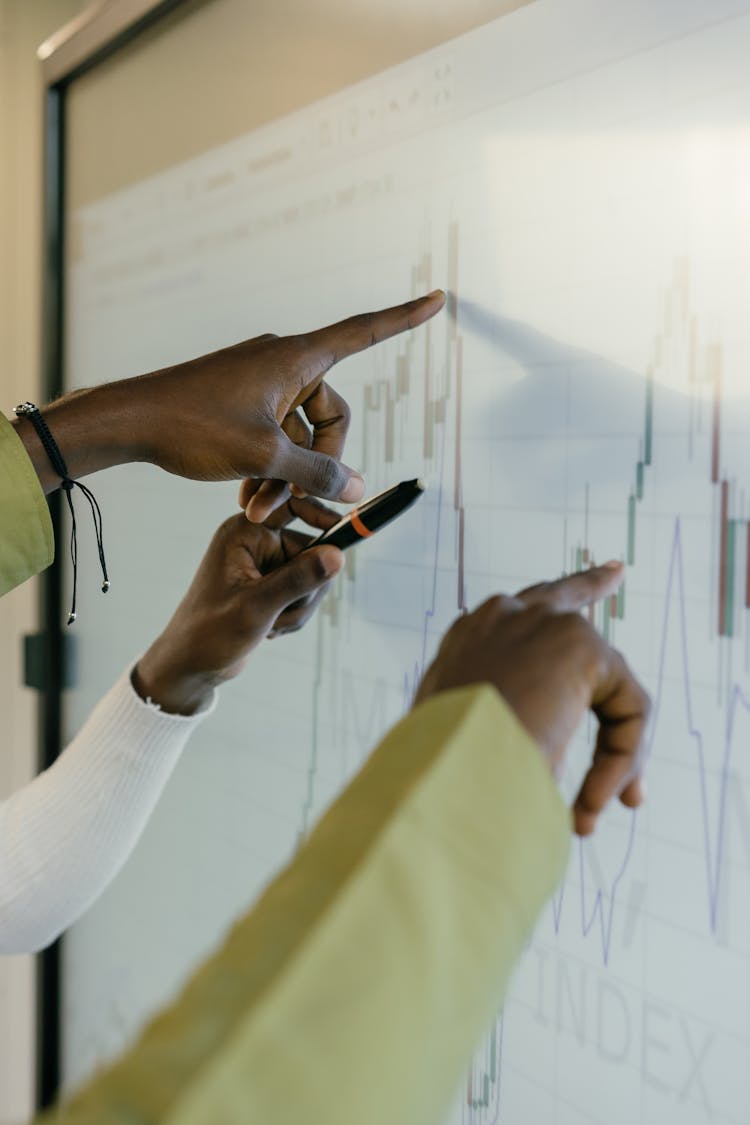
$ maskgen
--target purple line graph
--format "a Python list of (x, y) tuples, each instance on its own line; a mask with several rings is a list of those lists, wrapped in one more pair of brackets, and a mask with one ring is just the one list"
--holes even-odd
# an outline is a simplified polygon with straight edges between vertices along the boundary
[[(686, 609), (682, 526), (679, 516), (674, 523), (664, 590), (664, 606), (660, 622), (657, 670), (653, 693), (653, 708), (645, 740), (644, 764), (657, 752), (659, 721), (663, 706), (667, 668), (667, 649), (672, 629), (676, 629), (679, 658), (679, 682), (685, 718), (685, 729), (694, 753), (702, 814), (701, 836), (705, 860), (706, 918), (710, 933), (716, 934), (722, 880), (722, 867), (727, 829), (727, 795), (733, 759), (742, 749), (737, 740), (737, 719), (740, 714), (750, 715), (750, 699), (736, 681), (729, 688), (715, 814), (710, 808), (705, 735), (697, 720), (691, 683), (690, 649)], [(591, 845), (582, 840), (577, 841), (578, 896), (564, 885), (552, 901), (552, 919), (555, 936), (560, 933), (563, 913), (569, 902), (576, 911), (582, 938), (594, 938), (599, 945), (602, 963), (605, 967), (610, 964), (614, 926), (620, 892), (632, 858), (640, 821), (639, 813), (632, 810), (621, 860), (608, 889), (587, 887), (585, 849)], [(464, 1125), (495, 1125), (500, 1116), (500, 1102), (503, 1019), (502, 1015), (497, 1030), (496, 1065), (479, 1077), (480, 1089), (476, 1090), (476, 1062), (470, 1074), (462, 1111)]]
[[(681, 667), (680, 674), (687, 734), (692, 742), (695, 753), (702, 814), (702, 841), (704, 845), (708, 923), (712, 934), (716, 931), (726, 826), (726, 802), (732, 756), (735, 751), (735, 729), (738, 712), (743, 711), (750, 716), (750, 701), (738, 683), (731, 684), (721, 762), (717, 813), (712, 817), (709, 804), (704, 734), (697, 724), (691, 684), (688, 630), (686, 616), (683, 550), (681, 522), (677, 517), (674, 526), (665, 590), (664, 609), (661, 623), (657, 672), (653, 695), (653, 708), (646, 737), (644, 761), (648, 762), (654, 751), (664, 692), (667, 645), (671, 628), (677, 627)], [(609, 963), (618, 892), (633, 853), (639, 818), (637, 811), (630, 813), (630, 825), (621, 863), (607, 892), (598, 887), (592, 898), (586, 886), (584, 854), (587, 844), (581, 840), (578, 845), (581, 934), (586, 937), (594, 932), (600, 941), (603, 964)], [(555, 932), (559, 933), (564, 906), (569, 894), (564, 886), (553, 901), (553, 921)]]

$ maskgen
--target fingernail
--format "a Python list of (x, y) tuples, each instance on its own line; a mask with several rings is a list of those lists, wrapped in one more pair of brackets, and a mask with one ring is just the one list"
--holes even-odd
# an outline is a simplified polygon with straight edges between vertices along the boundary
[(353, 474), (350, 478), (340, 496), (341, 501), (349, 503), (355, 503), (363, 497), (365, 489), (365, 483), (363, 478), (357, 474)]
[(612, 559), (601, 564), (603, 568), (612, 569), (620, 569), (623, 565), (622, 560)]
[(446, 296), (443, 290), (438, 288), (432, 291), (426, 295), (424, 299), (426, 300), (434, 298), (438, 296)]

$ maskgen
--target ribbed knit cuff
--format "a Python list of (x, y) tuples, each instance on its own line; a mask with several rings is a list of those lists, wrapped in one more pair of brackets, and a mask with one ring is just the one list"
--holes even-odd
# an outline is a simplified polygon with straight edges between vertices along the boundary
[[(126, 674), (129, 685), (136, 702), (142, 707), (165, 718), (177, 720), (181, 722), (204, 718), (215, 710), (218, 699), (218, 691), (214, 689), (208, 704), (191, 715), (184, 715), (164, 711), (160, 704), (148, 697), (144, 700), (136, 690), (133, 683), (133, 673), (141, 657), (139, 656), (129, 667)], [(120, 681), (114, 686), (117, 687)]]

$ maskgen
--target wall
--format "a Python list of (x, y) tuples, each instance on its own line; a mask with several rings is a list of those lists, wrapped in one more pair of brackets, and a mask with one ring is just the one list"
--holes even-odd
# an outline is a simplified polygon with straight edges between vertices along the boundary
[[(0, 0), (0, 407), (6, 415), (23, 399), (39, 400), (40, 340), (41, 177), (42, 173), (42, 86), (35, 50), (41, 41), (88, 5), (80, 0)], [(33, 581), (0, 600), (0, 798), (31, 778), (35, 765), (34, 700), (32, 693), (20, 687), (20, 637), (35, 627), (37, 592)], [(31, 1114), (33, 1081), (33, 959), (29, 957), (0, 958), (0, 1125), (18, 1125)]]

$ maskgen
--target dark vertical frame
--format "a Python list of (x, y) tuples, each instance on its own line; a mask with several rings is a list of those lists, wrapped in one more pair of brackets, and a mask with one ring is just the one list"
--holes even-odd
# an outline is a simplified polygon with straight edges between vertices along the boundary
[[(59, 71), (46, 83), (44, 113), (43, 264), (42, 281), (42, 401), (49, 401), (64, 391), (65, 255), (65, 216), (66, 92), (71, 81), (86, 73), (186, 1), (182, 0), (156, 0), (113, 35), (103, 33), (84, 58), (76, 57), (67, 70)], [(66, 639), (62, 630), (62, 554), (58, 547), (63, 526), (61, 496), (57, 492), (49, 498), (57, 549), (55, 563), (40, 578), (40, 630), (43, 642), (43, 665), (40, 671), (44, 690), (40, 693), (38, 709), (38, 767), (43, 770), (53, 763), (62, 749), (62, 692), (66, 682)], [(52, 1106), (58, 1097), (61, 1085), (62, 944), (59, 940), (37, 956), (36, 1102), (38, 1111)]]
[[(63, 386), (63, 342), (64, 214), (65, 88), (61, 85), (48, 89), (45, 95), (44, 150), (44, 216), (42, 288), (43, 328), (42, 360), (44, 397), (47, 401), (61, 393)], [(64, 666), (63, 638), (61, 632), (61, 601), (62, 569), (59, 550), (55, 562), (41, 577), (40, 617), (44, 656), (43, 681), (45, 689), (39, 696), (38, 715), (39, 747), (37, 764), (44, 770), (55, 760), (61, 748), (61, 713)], [(37, 1055), (36, 1095), (38, 1108), (45, 1108), (54, 1102), (60, 1081), (61, 942), (57, 941), (37, 957)], [(61, 527), (60, 493), (50, 496), (50, 510), (57, 540)]]

